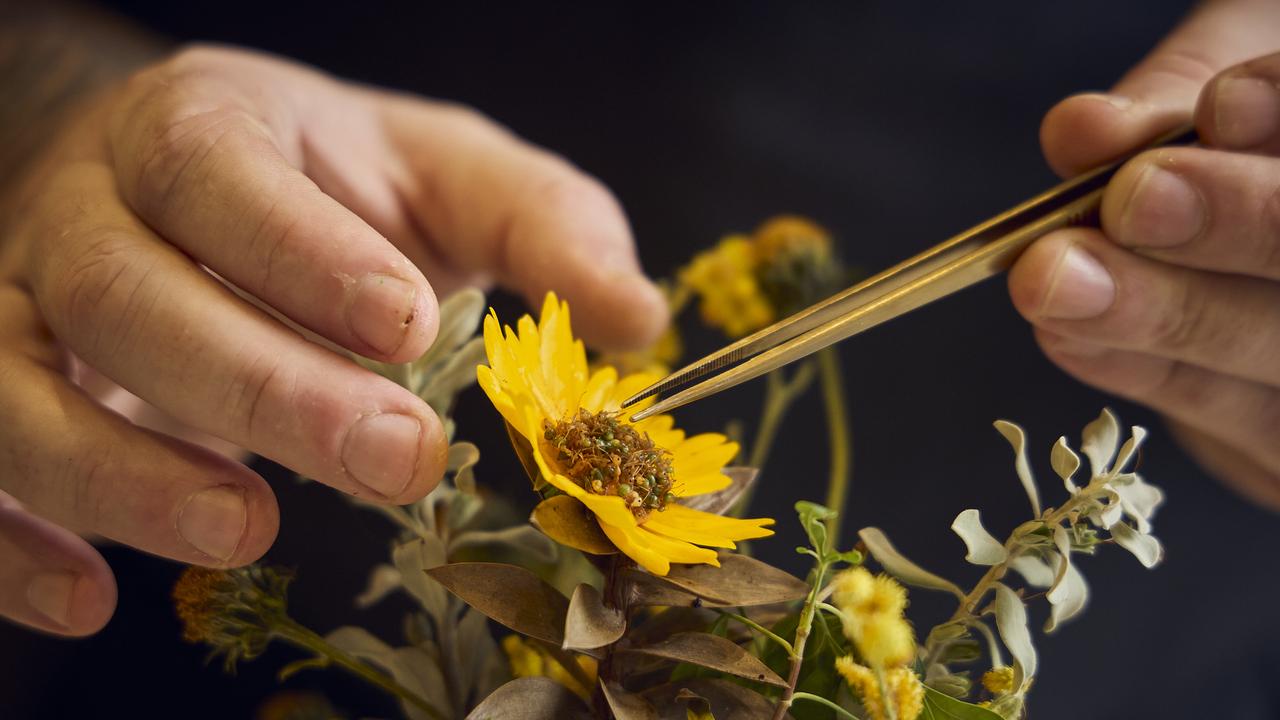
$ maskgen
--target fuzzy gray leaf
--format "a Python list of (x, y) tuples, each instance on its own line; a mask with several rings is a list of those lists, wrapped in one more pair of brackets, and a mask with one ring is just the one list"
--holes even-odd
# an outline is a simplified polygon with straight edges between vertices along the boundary
[(1092, 477), (1107, 474), (1111, 458), (1115, 455), (1119, 440), (1119, 425), (1114, 414), (1108, 409), (1104, 409), (1098, 418), (1088, 424), (1082, 432), (1081, 450), (1090, 459)]
[(1015, 660), (1016, 679), (1015, 686), (1019, 687), (1034, 676), (1037, 670), (1038, 659), (1028, 626), (1026, 610), (1022, 598), (1002, 583), (995, 583), (995, 607), (997, 628), (1001, 638)]
[(1114, 525), (1111, 529), (1112, 536), (1120, 546), (1132, 553), (1144, 567), (1150, 569), (1159, 564), (1163, 558), (1163, 549), (1159, 541), (1151, 535), (1138, 532), (1126, 523), (1121, 522)]
[(1032, 506), (1033, 517), (1039, 517), (1041, 513), (1041, 505), (1037, 486), (1031, 471), (1027, 455), (1025, 432), (1019, 425), (1003, 420), (996, 420), (994, 426), (997, 430), (1011, 445), (1015, 454), (1015, 470)]
[(1073, 481), (1074, 474), (1079, 468), (1081, 464), (1080, 458), (1068, 445), (1065, 436), (1058, 439), (1051, 451), (1051, 466), (1063, 481), (1065, 487), (1070, 494), (1074, 496), (1079, 490)]
[(1002, 544), (985, 529), (981, 522), (979, 510), (969, 509), (959, 514), (950, 527), (959, 535), (966, 545), (968, 551), (965, 560), (976, 565), (991, 566), (1003, 562), (1007, 557), (1007, 552)]
[(945, 591), (953, 594), (963, 600), (966, 594), (954, 583), (923, 569), (897, 551), (884, 533), (879, 528), (869, 527), (859, 531), (859, 537), (865, 544), (872, 555), (888, 573), (904, 583), (922, 588)]

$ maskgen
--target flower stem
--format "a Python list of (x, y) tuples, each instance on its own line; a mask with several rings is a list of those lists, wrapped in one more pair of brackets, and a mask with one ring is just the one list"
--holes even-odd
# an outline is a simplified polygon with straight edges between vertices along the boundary
[(844, 708), (833, 702), (827, 699), (817, 695), (805, 692), (795, 692), (793, 696), (793, 700), (806, 700), (823, 705), (836, 712), (839, 716), (853, 720), (861, 720), (860, 718)]
[(778, 644), (786, 650), (789, 656), (793, 653), (793, 647), (791, 643), (759, 624), (744, 615), (724, 610), (719, 610), (721, 615), (735, 620), (751, 628), (767, 638)]
[[(763, 470), (775, 440), (780, 424), (790, 407), (814, 381), (815, 371), (812, 363), (802, 362), (789, 379), (780, 369), (766, 375), (766, 389), (759, 424), (751, 446), (751, 452), (746, 465), (759, 470)], [(754, 491), (754, 487), (746, 490), (730, 514), (736, 516), (742, 516), (749, 507)]]
[(790, 668), (786, 687), (776, 707), (772, 720), (783, 720), (795, 696), (807, 641), (811, 632), (818, 605), (826, 594), (824, 590), (825, 578), (829, 565), (827, 561), (821, 558), (817, 561), (813, 574), (812, 583), (801, 610), (798, 620), (795, 639), (792, 645)]
[(849, 491), (852, 456), (851, 436), (838, 352), (835, 347), (827, 347), (817, 353), (823, 397), (827, 420), (830, 449), (830, 463), (828, 489), (825, 506), (838, 514), (828, 523), (828, 531), (832, 547), (839, 548), (840, 523)]
[(327, 642), (323, 637), (289, 618), (285, 618), (276, 629), (278, 636), (282, 639), (327, 660), (331, 663), (339, 666), (375, 686), (411, 705), (420, 709), (429, 716), (441, 720), (445, 720), (445, 716), (425, 699), (397, 682), (391, 677)]

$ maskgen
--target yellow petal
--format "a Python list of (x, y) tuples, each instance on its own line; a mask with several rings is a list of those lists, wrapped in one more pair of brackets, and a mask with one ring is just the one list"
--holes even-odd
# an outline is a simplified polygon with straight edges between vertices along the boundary
[(668, 575), (670, 568), (670, 561), (664, 556), (656, 551), (640, 537), (640, 529), (635, 527), (624, 528), (599, 522), (601, 529), (612, 542), (625, 554), (653, 574), (661, 576)]
[(689, 476), (677, 470), (675, 483), (672, 491), (679, 497), (687, 497), (704, 494), (721, 490), (729, 486), (732, 481), (729, 477), (719, 470), (698, 475)]
[(605, 401), (617, 380), (617, 374), (615, 369), (611, 367), (604, 367), (591, 375), (578, 403), (580, 407), (591, 412), (599, 412), (603, 407)]
[(691, 508), (675, 503), (667, 506), (665, 510), (651, 516), (646, 525), (659, 520), (663, 527), (687, 528), (691, 531), (712, 533), (728, 540), (742, 540), (772, 535), (774, 532), (762, 526), (772, 525), (775, 521), (770, 518), (743, 519), (716, 515)]

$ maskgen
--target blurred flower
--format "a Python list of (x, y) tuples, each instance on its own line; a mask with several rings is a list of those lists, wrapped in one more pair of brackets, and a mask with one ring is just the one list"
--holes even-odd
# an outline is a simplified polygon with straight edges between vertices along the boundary
[(479, 384), (515, 432), (528, 441), (541, 478), (556, 489), (581, 501), (594, 515), (601, 529), (618, 549), (655, 574), (666, 575), (672, 562), (718, 564), (716, 552), (706, 547), (735, 548), (735, 541), (768, 536), (773, 519), (736, 519), (694, 510), (678, 503), (677, 498), (719, 491), (732, 483), (722, 471), (739, 447), (716, 432), (687, 437), (666, 414), (631, 423), (619, 407), (626, 398), (660, 378), (655, 375), (635, 374), (619, 379), (612, 366), (589, 373), (583, 343), (573, 337), (567, 305), (548, 293), (539, 322), (526, 315), (518, 321), (518, 331), (501, 327), (495, 313), (485, 319), (484, 335), (489, 365), (477, 367)]
[(625, 375), (637, 373), (645, 373), (657, 375), (666, 375), (679, 359), (683, 352), (683, 343), (677, 326), (673, 322), (657, 340), (646, 348), (638, 350), (601, 354), (592, 366), (593, 370), (611, 366), (620, 374)]
[(882, 668), (901, 665), (911, 660), (915, 653), (915, 642), (912, 628), (902, 615), (907, 605), (906, 591), (897, 581), (886, 575), (874, 576), (862, 566), (840, 572), (833, 580), (833, 602), (840, 611), (845, 634), (857, 648), (864, 661), (874, 667)]
[(789, 315), (803, 309), (841, 289), (844, 272), (841, 264), (835, 256), (830, 235), (824, 228), (809, 220), (798, 216), (778, 216), (767, 221), (758, 227), (753, 235), (757, 261), (757, 279), (766, 296), (779, 315)]
[(204, 642), (213, 646), (213, 655), (225, 654), (224, 665), (230, 672), (239, 659), (252, 659), (263, 651), (283, 622), (287, 621), (286, 608), (287, 587), (292, 578), (290, 574), (277, 569), (255, 566), (226, 570), (221, 570), (192, 566), (183, 572), (173, 590), (176, 612), (183, 625), (183, 639), (189, 642)]
[(699, 308), (702, 319), (706, 324), (720, 329), (733, 338), (742, 337), (768, 325), (776, 319), (776, 312), (757, 280), (756, 271), (757, 264), (754, 246), (747, 236), (733, 235), (724, 238), (717, 245), (695, 256), (688, 266), (680, 271), (679, 280), (698, 294), (700, 301)]
[(518, 635), (509, 635), (502, 640), (502, 647), (508, 658), (513, 676), (517, 678), (532, 677), (547, 677), (562, 685), (586, 701), (590, 701), (598, 668), (597, 660), (588, 656), (574, 655), (582, 674), (593, 680), (592, 686), (586, 687), (553, 657), (535, 644)]
[[(924, 688), (919, 678), (909, 667), (896, 667), (883, 672), (884, 689), (893, 704), (894, 716), (899, 720), (916, 720), (923, 710)], [(868, 720), (886, 720), (890, 717), (881, 691), (880, 680), (872, 669), (857, 663), (850, 657), (837, 658), (835, 665), (837, 670), (859, 697), (866, 712)]]

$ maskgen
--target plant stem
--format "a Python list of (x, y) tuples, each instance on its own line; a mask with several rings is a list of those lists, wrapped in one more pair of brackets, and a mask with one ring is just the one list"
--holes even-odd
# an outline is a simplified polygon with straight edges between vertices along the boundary
[(795, 696), (806, 645), (824, 586), (828, 563), (820, 558), (815, 567), (813, 580), (798, 619), (795, 641), (792, 644), (790, 669), (786, 686), (776, 708), (772, 720), (783, 720)]
[(425, 699), (402, 685), (388, 675), (363, 662), (326, 641), (322, 636), (286, 617), (276, 631), (280, 638), (322, 657), (407, 703), (420, 709), (430, 717), (445, 720), (445, 716)]
[(861, 720), (860, 718), (844, 708), (833, 702), (827, 699), (817, 695), (805, 692), (796, 692), (793, 696), (793, 700), (806, 700), (823, 705), (836, 712), (839, 716), (853, 720)]
[[(812, 363), (802, 362), (789, 379), (780, 369), (766, 375), (766, 389), (758, 427), (751, 446), (751, 451), (746, 465), (763, 471), (782, 420), (793, 403), (814, 382), (815, 370)], [(739, 517), (747, 511), (754, 493), (754, 487), (747, 489), (729, 514)]]
[(722, 610), (718, 610), (722, 615), (735, 620), (749, 627), (778, 644), (786, 650), (789, 656), (793, 653), (793, 648), (791, 643), (759, 624), (747, 617), (733, 612)]
[(838, 514), (827, 524), (832, 548), (839, 548), (840, 524), (849, 489), (852, 458), (851, 436), (838, 351), (833, 346), (825, 348), (817, 353), (830, 445), (830, 464), (828, 488), (825, 506)]

